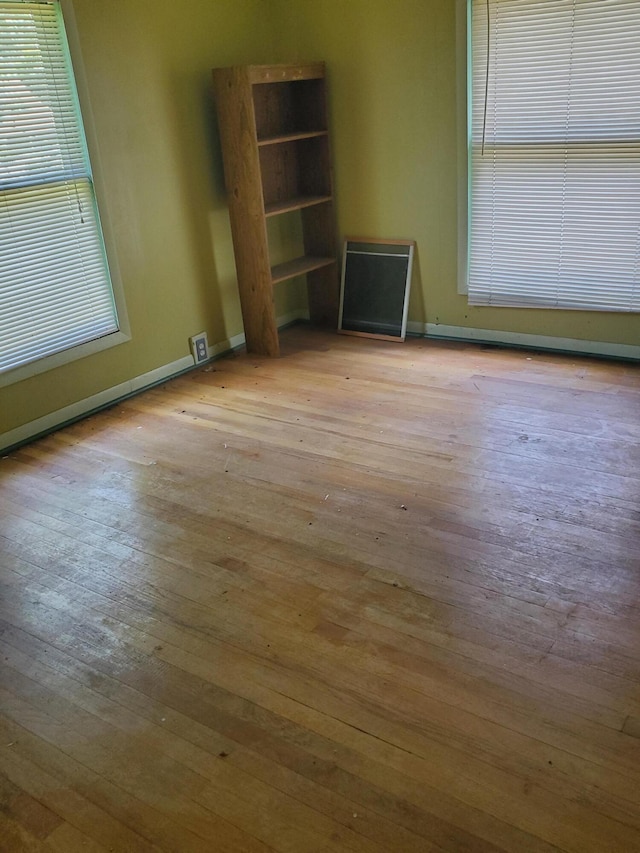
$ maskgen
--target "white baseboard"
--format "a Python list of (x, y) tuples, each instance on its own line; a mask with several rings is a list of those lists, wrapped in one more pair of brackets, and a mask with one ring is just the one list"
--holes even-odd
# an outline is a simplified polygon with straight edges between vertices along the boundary
[(463, 327), (429, 323), (425, 324), (410, 322), (407, 327), (410, 333), (428, 337), (434, 337), (486, 343), (492, 343), (536, 349), (542, 349), (627, 359), (640, 361), (640, 346), (538, 335)]
[[(195, 367), (192, 356), (186, 356), (72, 404), (0, 435), (0, 448), (11, 448), (80, 418), (176, 376)], [(535, 335), (428, 323), (428, 324), (410, 322), (406, 325), (409, 333), (424, 336), (526, 347), (630, 359), (640, 361), (640, 346)], [(239, 334), (209, 347), (209, 357), (214, 358), (245, 345), (245, 334)], [(308, 312), (301, 310), (277, 318), (279, 328), (300, 320), (308, 319)]]
[[(189, 355), (93, 395), (0, 435), (0, 449), (10, 449), (35, 438), (133, 395), (196, 367), (193, 357)], [(215, 358), (243, 346), (245, 342), (245, 334), (240, 334), (208, 347), (209, 358)], [(277, 324), (279, 328), (300, 320), (308, 319), (308, 312), (301, 310), (277, 318)]]

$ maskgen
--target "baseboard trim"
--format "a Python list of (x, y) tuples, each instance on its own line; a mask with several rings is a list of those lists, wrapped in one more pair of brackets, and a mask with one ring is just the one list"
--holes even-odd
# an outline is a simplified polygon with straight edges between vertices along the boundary
[[(21, 446), (86, 417), (169, 380), (196, 369), (201, 368), (206, 362), (195, 365), (192, 356), (186, 356), (46, 415), (0, 435), (0, 453), (6, 455)], [(208, 347), (209, 361), (213, 361), (245, 345), (245, 334), (239, 334)], [(278, 327), (283, 328), (301, 320), (308, 319), (308, 311), (300, 310), (277, 318)]]
[(451, 339), (469, 342), (495, 344), (530, 349), (541, 349), (583, 355), (590, 355), (635, 361), (640, 361), (640, 346), (529, 334), (427, 323), (427, 324), (411, 322), (408, 326), (408, 332), (415, 335), (439, 339)]
[[(5, 455), (27, 443), (178, 376), (202, 366), (194, 364), (191, 355), (177, 360), (72, 404), (0, 435), (0, 452)], [(540, 349), (570, 353), (578, 355), (591, 355), (635, 361), (640, 361), (640, 346), (546, 336), (427, 323), (408, 322), (407, 329), (409, 334), (438, 339), (494, 344), (531, 349)], [(209, 347), (209, 359), (213, 361), (245, 345), (245, 334), (239, 334)], [(308, 319), (308, 312), (302, 310), (278, 317), (277, 325), (281, 329), (300, 321)]]

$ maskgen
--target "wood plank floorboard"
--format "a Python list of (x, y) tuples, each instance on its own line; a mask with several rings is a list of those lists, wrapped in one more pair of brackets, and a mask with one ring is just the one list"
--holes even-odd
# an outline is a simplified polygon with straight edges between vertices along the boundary
[(282, 334), (282, 356), (275, 360), (235, 353), (14, 451), (0, 460), (0, 851), (282, 851), (286, 853), (631, 853), (640, 849), (640, 368), (635, 364), (415, 339), (400, 344), (334, 335), (296, 326)]

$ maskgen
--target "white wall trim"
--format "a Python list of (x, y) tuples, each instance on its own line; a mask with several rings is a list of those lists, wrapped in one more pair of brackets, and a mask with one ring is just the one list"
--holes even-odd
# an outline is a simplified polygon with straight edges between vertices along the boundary
[(470, 124), (470, 105), (468, 67), (469, 46), (468, 41), (470, 11), (468, 0), (456, 0), (456, 90), (457, 150), (457, 218), (458, 238), (457, 269), (457, 293), (468, 294), (469, 226), (469, 153), (468, 136)]
[(88, 149), (91, 167), (91, 175), (97, 201), (99, 225), (108, 262), (111, 287), (116, 307), (118, 326), (116, 331), (7, 370), (0, 375), (0, 388), (20, 382), (31, 377), (121, 344), (129, 342), (131, 338), (129, 321), (116, 249), (117, 244), (111, 228), (112, 217), (108, 208), (97, 141), (98, 137), (95, 128), (81, 48), (72, 0), (60, 0), (64, 27), (64, 35), (68, 44), (73, 76), (80, 106), (81, 120)]
[[(9, 449), (88, 415), (127, 397), (134, 395), (192, 369), (197, 369), (192, 356), (189, 355), (93, 395), (0, 435), (0, 449)], [(214, 359), (224, 354), (241, 347), (245, 344), (245, 334), (239, 334), (211, 346), (208, 350), (209, 358)], [(308, 310), (299, 310), (277, 318), (278, 328), (300, 320), (308, 319)]]
[(640, 360), (640, 346), (596, 341), (591, 341), (505, 331), (472, 328), (429, 323), (425, 324), (410, 321), (408, 328), (409, 333), (429, 337), (433, 337), (485, 343), (491, 343), (535, 349), (542, 349), (627, 359)]
[[(155, 385), (196, 367), (190, 355), (182, 358), (72, 404), (0, 435), (0, 448), (8, 449), (51, 431), (125, 398), (141, 392)], [(438, 338), (532, 348), (640, 360), (640, 346), (583, 340), (428, 323), (424, 324), (411, 321), (406, 325), (409, 334)], [(245, 342), (245, 334), (239, 334), (209, 347), (209, 357), (213, 359), (243, 346)], [(300, 320), (308, 319), (308, 310), (298, 310), (278, 318), (277, 323), (279, 328)]]

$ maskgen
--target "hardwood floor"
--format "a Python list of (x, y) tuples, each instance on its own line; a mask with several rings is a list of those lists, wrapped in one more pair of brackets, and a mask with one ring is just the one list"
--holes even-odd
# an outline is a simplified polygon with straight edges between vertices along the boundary
[(283, 358), (272, 360), (241, 355), (221, 360), (12, 453), (0, 461), (0, 845), (2, 851), (371, 851), (496, 853), (616, 853), (640, 851), (640, 368), (636, 365), (412, 339), (400, 344), (323, 334), (297, 327), (282, 335)]

